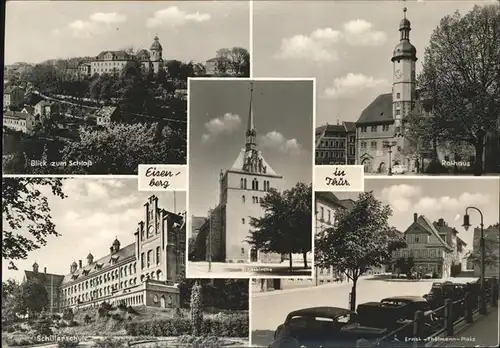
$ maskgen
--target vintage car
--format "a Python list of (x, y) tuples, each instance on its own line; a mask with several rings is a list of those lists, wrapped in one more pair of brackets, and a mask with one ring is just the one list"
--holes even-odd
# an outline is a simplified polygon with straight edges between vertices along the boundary
[(280, 336), (280, 332), (286, 324), (290, 331), (290, 336), (294, 337), (302, 347), (335, 347), (354, 346), (356, 341), (362, 338), (370, 341), (382, 336), (388, 330), (379, 328), (365, 327), (356, 323), (357, 314), (347, 309), (335, 307), (314, 307), (297, 310), (289, 313), (284, 322), (275, 330), (275, 340)]

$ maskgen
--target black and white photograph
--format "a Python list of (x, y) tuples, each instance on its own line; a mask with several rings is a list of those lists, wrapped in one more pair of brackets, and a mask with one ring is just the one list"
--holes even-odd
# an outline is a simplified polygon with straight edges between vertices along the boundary
[(252, 281), (251, 302), (252, 344), (256, 346), (287, 347), (412, 346), (416, 340), (427, 346), (468, 346), (485, 347), (498, 345), (499, 207), (500, 181), (496, 178), (467, 179), (457, 177), (453, 178), (403, 179), (366, 179), (365, 192), (315, 192), (316, 219), (315, 244), (315, 276), (314, 280), (286, 279), (264, 279)]
[(245, 1), (10, 1), (6, 4), (3, 109), (3, 174), (137, 174), (139, 164), (187, 164), (187, 81), (189, 77), (250, 77), (250, 4)]
[(317, 81), (317, 104), (315, 138), (315, 163), (319, 165), (352, 164), (363, 165), (367, 175), (498, 175), (500, 171), (500, 61), (500, 2), (496, 0), (459, 0), (353, 1), (255, 1), (253, 7), (253, 77), (315, 77)]
[(203, 278), (296, 276), (312, 277), (312, 196), (314, 79), (255, 79), (229, 79), (221, 80), (189, 79), (189, 141), (188, 256), (187, 277)]
[(181, 191), (151, 193), (137, 191), (136, 179), (96, 179), (88, 177), (67, 179), (47, 178), (3, 178), (2, 311), (2, 347), (28, 346), (33, 347), (138, 347), (142, 348), (248, 346), (249, 326), (248, 303), (249, 281), (241, 279), (186, 279), (185, 274), (185, 256), (186, 244), (185, 221), (186, 193)]

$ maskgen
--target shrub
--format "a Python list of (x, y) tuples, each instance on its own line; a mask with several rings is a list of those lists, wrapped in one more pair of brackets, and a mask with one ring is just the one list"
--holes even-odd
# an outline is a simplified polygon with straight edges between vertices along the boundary
[(121, 310), (126, 311), (127, 309), (127, 305), (123, 302), (119, 303), (119, 304), (117, 308)]
[(108, 313), (108, 310), (102, 307), (99, 307), (98, 310), (98, 316), (102, 318), (102, 317), (106, 317)]
[(37, 322), (32, 326), (35, 331), (38, 335), (47, 336), (49, 336), (53, 334), (53, 333), (49, 325), (50, 324), (43, 320), (38, 322)]
[(71, 321), (68, 323), (68, 327), (74, 327), (78, 326), (78, 323), (75, 321)]
[(62, 317), (64, 320), (71, 321), (74, 319), (74, 314), (71, 308), (64, 309)]
[(57, 321), (63, 318), (62, 317), (62, 316), (58, 314), (53, 314), (51, 318), (53, 320), (57, 320)]
[(16, 328), (13, 326), (11, 326), (7, 328), (7, 332), (10, 333), (12, 333), (16, 331)]
[(113, 314), (112, 314), (111, 318), (114, 320), (118, 321), (122, 321), (123, 319), (121, 315), (117, 313)]
[(184, 316), (180, 308), (175, 308), (173, 316), (173, 319), (177, 320), (185, 318), (184, 317)]
[(84, 322), (85, 324), (89, 324), (90, 323), (92, 319), (91, 319), (90, 315), (86, 314), (84, 318)]
[(100, 306), (100, 308), (103, 308), (108, 311), (113, 309), (113, 306), (110, 304), (106, 302), (102, 302)]
[(128, 306), (126, 309), (127, 312), (131, 314), (138, 314), (136, 310), (131, 306)]
[(211, 336), (226, 337), (248, 337), (249, 331), (249, 320), (247, 312), (228, 316), (222, 319), (204, 319), (201, 324), (199, 333), (194, 335), (192, 324), (190, 319), (168, 319), (133, 322), (127, 323), (126, 328), (127, 334), (133, 336), (179, 336), (186, 335), (203, 336), (207, 337)]
[(92, 348), (122, 348), (127, 347), (129, 346), (127, 341), (123, 339), (116, 339), (109, 337), (108, 337), (104, 339), (99, 339), (95, 340), (93, 346), (92, 344)]
[(426, 170), (426, 173), (431, 174), (444, 174), (449, 172), (449, 170), (445, 167), (442, 164), (439, 160), (432, 160), (429, 164)]
[(58, 348), (71, 348), (78, 347), (79, 343), (79, 342), (75, 340), (63, 339), (58, 341)]

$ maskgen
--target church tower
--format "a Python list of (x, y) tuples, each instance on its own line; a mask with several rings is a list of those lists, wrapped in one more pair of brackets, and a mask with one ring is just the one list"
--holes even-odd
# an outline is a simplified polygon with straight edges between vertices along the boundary
[(163, 50), (161, 44), (160, 44), (158, 36), (154, 36), (154, 41), (150, 48), (150, 56), (152, 67), (155, 73), (158, 73), (159, 69), (163, 66), (162, 52)]
[(258, 250), (249, 248), (246, 242), (252, 228), (250, 221), (252, 217), (257, 218), (265, 214), (260, 204), (271, 188), (280, 189), (283, 177), (275, 172), (265, 159), (257, 147), (257, 131), (255, 126), (254, 107), (254, 85), (253, 80), (250, 84), (250, 91), (248, 111), (248, 120), (245, 133), (245, 146), (240, 151), (232, 166), (219, 177), (221, 197), (217, 208), (220, 215), (220, 227), (215, 227), (216, 223), (212, 224), (213, 230), (218, 229), (221, 243), (213, 243), (213, 250), (220, 250), (219, 254), (227, 262), (258, 262), (270, 261), (274, 258), (280, 260), (281, 256), (262, 253)]
[(393, 62), (393, 86), (392, 90), (393, 98), (393, 112), (395, 131), (395, 136), (399, 137), (403, 135), (403, 121), (406, 115), (413, 109), (416, 98), (416, 77), (415, 68), (417, 59), (416, 54), (416, 48), (410, 42), (410, 36), (411, 26), (410, 22), (406, 17), (407, 8), (403, 7), (404, 17), (401, 21), (399, 27), (400, 37), (400, 41), (395, 47), (391, 61)]

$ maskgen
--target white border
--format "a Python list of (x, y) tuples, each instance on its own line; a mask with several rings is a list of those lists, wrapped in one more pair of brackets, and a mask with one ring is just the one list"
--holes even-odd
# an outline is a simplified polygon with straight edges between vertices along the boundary
[(312, 168), (311, 172), (312, 176), (311, 181), (312, 204), (311, 219), (311, 231), (312, 235), (311, 254), (312, 281), (315, 282), (316, 273), (315, 260), (315, 249), (316, 227), (316, 217), (315, 194), (315, 187), (314, 183), (315, 179), (315, 170), (316, 140), (316, 104), (317, 100), (316, 87), (316, 78), (313, 84), (313, 114), (312, 145), (311, 149), (312, 153)]
[(252, 341), (252, 302), (251, 298), (252, 292), (252, 286), (253, 278), (248, 278), (248, 287), (249, 285), (248, 294), (248, 312), (249, 320), (248, 331), (249, 329), (248, 336), (248, 346), (251, 347), (253, 346)]
[(253, 65), (254, 67), (253, 60), (254, 62), (253, 56), (254, 52), (253, 45), (253, 37), (254, 17), (253, 15), (254, 11), (254, 4), (253, 0), (250, 0), (249, 3), (249, 47), (250, 63), (249, 61), (250, 66), (249, 73), (251, 79), (254, 75), (254, 70)]
[(462, 179), (463, 180), (500, 180), (500, 174), (496, 175), (497, 174), (491, 175), (479, 176), (459, 175), (451, 176), (429, 175), (425, 175), (419, 176), (413, 175), (409, 176), (403, 175), (394, 175), (390, 176), (386, 175), (383, 176), (379, 175), (373, 175), (373, 176), (364, 174), (364, 180), (373, 180), (371, 179), (379, 180), (383, 179), (396, 180), (402, 180), (400, 179), (407, 180), (426, 179), (426, 180), (430, 179), (439, 180), (445, 179), (447, 180), (451, 179), (458, 180)]
[[(248, 83), (252, 81), (258, 81), (279, 82), (288, 81), (293, 82), (308, 81), (313, 83), (312, 128), (313, 135), (312, 140), (312, 159), (311, 182), (313, 193), (314, 189), (313, 181), (314, 179), (315, 147), (315, 136), (316, 102), (316, 78), (292, 77), (278, 78), (274, 77), (270, 78), (260, 77), (253, 78), (223, 77), (216, 78), (200, 77), (190, 77), (188, 80), (188, 88), (187, 99), (188, 97), (187, 114), (188, 123), (187, 130), (188, 134), (187, 155), (186, 165), (188, 166), (187, 184), (186, 213), (187, 218), (186, 229), (186, 238), (191, 228), (191, 216), (189, 203), (190, 187), (189, 189), (190, 174), (189, 160), (190, 154), (189, 147), (190, 119), (190, 91), (191, 81), (222, 81), (231, 82), (239, 81), (244, 83)], [(214, 273), (209, 275), (208, 271), (205, 276), (192, 277), (188, 276), (189, 272), (188, 237), (186, 245), (186, 264), (185, 268), (186, 278), (195, 279), (273, 279), (314, 279), (315, 268), (314, 267), (314, 240), (315, 236), (314, 229), (314, 211), (315, 207), (314, 202), (314, 193), (311, 198), (313, 207), (311, 222), (312, 229), (311, 230), (312, 245), (311, 256), (311, 275), (305, 276), (260, 276), (256, 277), (236, 272), (226, 272), (219, 274)], [(236, 264), (227, 264), (230, 265), (238, 265)], [(224, 274), (224, 276), (219, 275)]]

